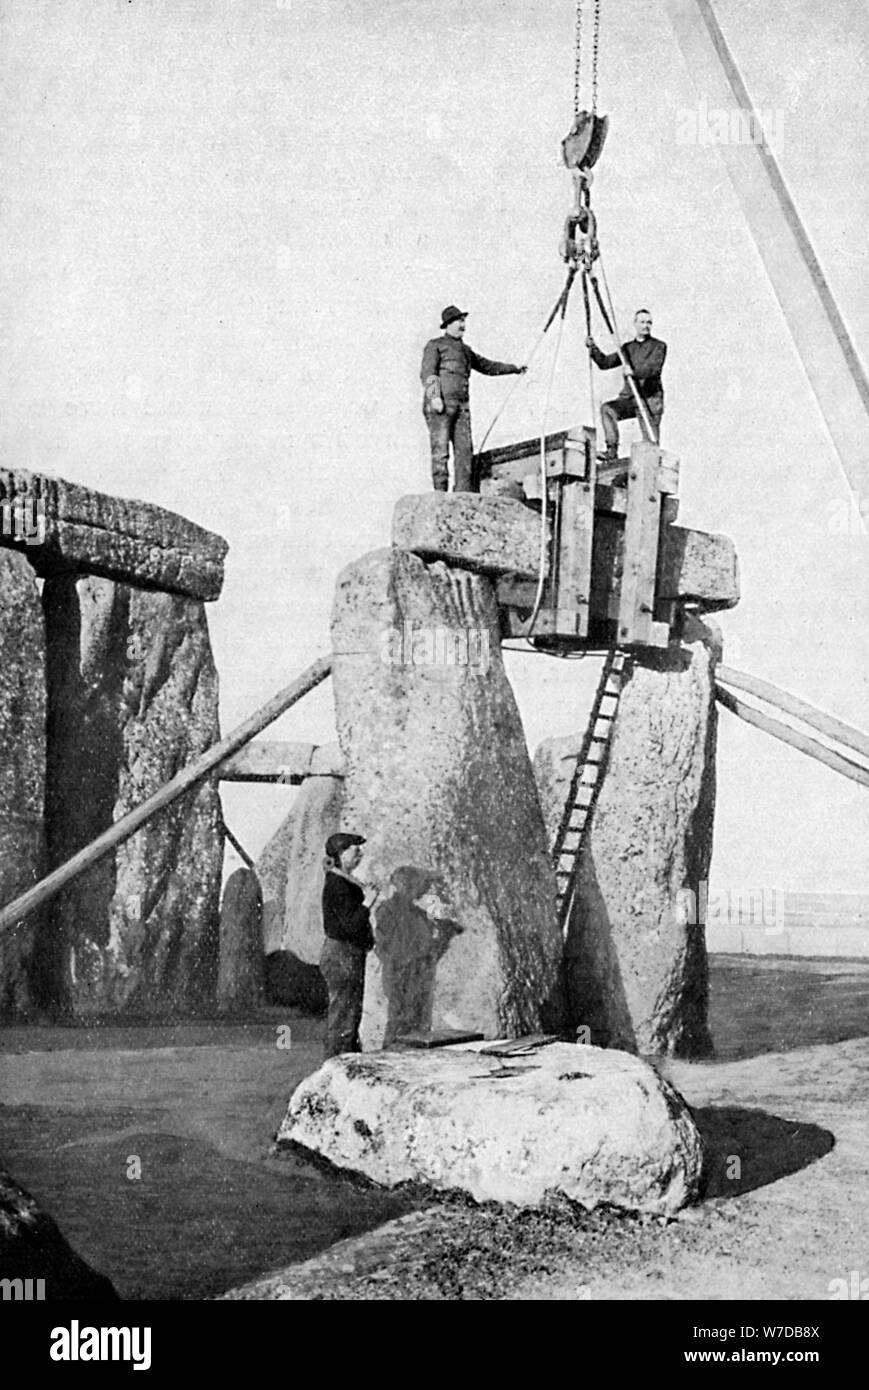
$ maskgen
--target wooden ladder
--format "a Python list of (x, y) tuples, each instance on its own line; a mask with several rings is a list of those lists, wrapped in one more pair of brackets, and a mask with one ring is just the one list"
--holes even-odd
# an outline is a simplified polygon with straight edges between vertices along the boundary
[(584, 833), (600, 790), (607, 761), (627, 657), (623, 649), (613, 648), (608, 651), (603, 665), (583, 741), (577, 757), (561, 820), (553, 844), (552, 857), (556, 875), (558, 920), (562, 935), (566, 933), (573, 899), (580, 851)]

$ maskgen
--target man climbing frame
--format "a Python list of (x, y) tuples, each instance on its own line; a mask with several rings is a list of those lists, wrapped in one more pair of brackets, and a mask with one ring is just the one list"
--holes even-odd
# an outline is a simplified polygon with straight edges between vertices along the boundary
[(454, 481), (453, 490), (457, 492), (479, 492), (479, 483), (474, 464), (469, 402), (469, 378), (472, 370), (488, 375), (524, 374), (527, 367), (486, 359), (463, 342), (467, 313), (450, 304), (443, 311), (441, 318), (442, 335), (429, 341), (424, 348), (420, 375), (424, 389), (423, 410), (429, 429), (433, 486), (436, 491), (447, 491), (449, 484), (449, 450), (452, 443)]
[(660, 423), (664, 406), (664, 398), (661, 376), (668, 345), (651, 335), (652, 317), (648, 309), (639, 309), (634, 317), (635, 337), (622, 345), (621, 352), (602, 353), (591, 335), (587, 336), (587, 346), (598, 369), (605, 370), (627, 365), (636, 387), (634, 393), (627, 372), (621, 392), (618, 396), (601, 404), (601, 416), (606, 444), (606, 452), (600, 456), (610, 463), (617, 463), (619, 438), (618, 421), (637, 417), (639, 405), (636, 394), (641, 397), (648, 415), (654, 442), (660, 441)]

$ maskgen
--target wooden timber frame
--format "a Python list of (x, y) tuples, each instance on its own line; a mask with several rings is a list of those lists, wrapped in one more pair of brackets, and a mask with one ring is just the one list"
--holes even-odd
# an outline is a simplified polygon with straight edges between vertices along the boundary
[(632, 445), (630, 456), (606, 467), (598, 464), (595, 431), (587, 426), (546, 435), (543, 446), (547, 496), (542, 500), (539, 437), (485, 452), (479, 459), (480, 476), (539, 511), (545, 504), (549, 531), (546, 577), (540, 609), (531, 622), (538, 587), (533, 581), (508, 577), (499, 581), (497, 593), (505, 638), (527, 638), (546, 651), (592, 650), (612, 645), (665, 648), (679, 615), (677, 603), (659, 594), (659, 571), (662, 531), (677, 518), (679, 462), (654, 443), (642, 440)]

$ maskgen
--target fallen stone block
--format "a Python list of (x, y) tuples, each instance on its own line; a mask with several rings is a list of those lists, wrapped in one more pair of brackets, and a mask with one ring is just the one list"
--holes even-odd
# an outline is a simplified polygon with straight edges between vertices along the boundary
[(325, 980), (317, 965), (304, 962), (290, 950), (278, 950), (268, 954), (265, 959), (265, 977), (266, 999), (269, 1005), (295, 1007), (309, 1014), (321, 1015), (326, 1012), (328, 1005), (328, 991)]
[(393, 517), (393, 544), (426, 560), (442, 560), (452, 565), (495, 576), (513, 574), (526, 578), (537, 578), (540, 564), (540, 524), (538, 515), (518, 500), (501, 496), (482, 496), (466, 493), (432, 494), (404, 496), (397, 502)]
[(589, 1210), (604, 1203), (635, 1211), (670, 1215), (699, 1194), (703, 1156), (700, 1135), (682, 1098), (647, 1063), (624, 1053), (558, 1042), (513, 1059), (484, 1053), (479, 1044), (427, 1053), (395, 1052), (344, 1055), (330, 1059), (296, 1089), (278, 1137), (387, 1187), (413, 1182), (466, 1193), (477, 1201), (495, 1201), (535, 1208), (550, 1194), (561, 1195)]
[[(29, 1297), (35, 1301), (88, 1300), (116, 1300), (118, 1296), (108, 1278), (94, 1271), (70, 1246), (53, 1219), (28, 1192), (19, 1186), (7, 1171), (0, 1169), (0, 1277), (7, 1282), (3, 1292), (3, 1299), (25, 1299), (27, 1292), (23, 1281), (31, 1281)], [(21, 1292), (15, 1289), (15, 1281), (21, 1281)]]

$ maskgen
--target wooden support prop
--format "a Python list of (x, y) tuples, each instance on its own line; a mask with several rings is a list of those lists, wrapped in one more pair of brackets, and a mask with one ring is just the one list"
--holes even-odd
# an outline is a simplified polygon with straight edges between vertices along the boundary
[(0, 931), (17, 924), (56, 895), (63, 887), (127, 840), (153, 816), (170, 805), (180, 796), (205, 778), (330, 674), (332, 664), (331, 657), (323, 657), (314, 662), (300, 677), (282, 690), (222, 740), (208, 749), (144, 802), (123, 817), (90, 844), (0, 911)]
[(654, 623), (653, 616), (661, 515), (660, 466), (660, 448), (650, 441), (640, 441), (632, 445), (630, 469), (628, 475), (628, 499), (624, 539), (624, 563), (619, 600), (618, 639), (620, 645), (666, 646), (669, 639), (668, 629), (662, 624)]
[(723, 706), (745, 721), (824, 764), (840, 774), (869, 788), (869, 768), (864, 768), (806, 735), (798, 732), (747, 704), (724, 687), (716, 684), (716, 697)]
[(222, 831), (232, 847), (242, 860), (246, 867), (252, 871), (255, 867), (255, 861), (247, 852), (223, 820), (222, 825)]
[(869, 737), (845, 723), (819, 710), (815, 707), (768, 682), (724, 665), (716, 667), (716, 681), (746, 692), (792, 715), (832, 739), (869, 759)]

